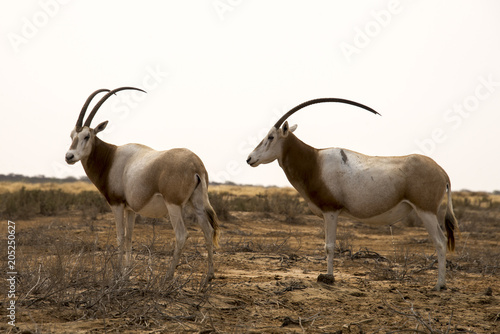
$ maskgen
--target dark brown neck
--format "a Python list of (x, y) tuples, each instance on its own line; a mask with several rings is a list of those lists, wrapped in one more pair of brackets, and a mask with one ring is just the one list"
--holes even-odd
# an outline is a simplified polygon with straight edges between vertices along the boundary
[(113, 195), (109, 188), (109, 182), (108, 182), (110, 170), (113, 162), (117, 146), (105, 142), (96, 137), (91, 154), (84, 160), (82, 160), (82, 164), (87, 175), (92, 182), (105, 197), (109, 204), (113, 205), (121, 201)]
[(279, 160), (279, 164), (283, 169), (288, 179), (294, 186), (296, 185), (304, 188), (304, 184), (318, 168), (317, 155), (317, 150), (314, 148), (306, 144), (296, 137), (293, 133), (289, 133), (288, 137), (285, 140), (282, 150), (282, 156)]
[(279, 163), (291, 184), (307, 199), (323, 211), (335, 211), (341, 209), (342, 205), (333, 195), (331, 191), (325, 183), (322, 177), (322, 168), (318, 150), (304, 143), (290, 132), (283, 145), (281, 158), (279, 159)]

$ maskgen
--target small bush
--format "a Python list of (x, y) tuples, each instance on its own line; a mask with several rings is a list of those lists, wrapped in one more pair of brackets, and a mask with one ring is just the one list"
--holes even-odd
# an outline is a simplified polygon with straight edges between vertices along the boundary
[(37, 198), (37, 192), (31, 191), (27, 191), (24, 187), (17, 192), (13, 193), (5, 193), (1, 195), (1, 208), (3, 215), (9, 218), (19, 218), (24, 219), (29, 218), (36, 214), (39, 209), (39, 203)]
[(285, 215), (285, 221), (288, 223), (295, 223), (299, 221), (298, 216), (305, 213), (307, 211), (305, 202), (301, 201), (299, 194), (293, 195), (278, 193), (274, 193), (268, 196), (269, 207), (273, 213)]
[(75, 195), (74, 201), (74, 205), (75, 209), (81, 210), (84, 216), (89, 216), (93, 220), (97, 218), (97, 214), (102, 213), (110, 212), (110, 208), (107, 202), (103, 196), (99, 193), (95, 191), (83, 191)]
[(209, 200), (217, 215), (219, 219), (223, 220), (228, 221), (232, 218), (229, 212), (228, 199), (231, 195), (229, 193), (225, 192), (220, 192), (222, 193), (209, 193)]

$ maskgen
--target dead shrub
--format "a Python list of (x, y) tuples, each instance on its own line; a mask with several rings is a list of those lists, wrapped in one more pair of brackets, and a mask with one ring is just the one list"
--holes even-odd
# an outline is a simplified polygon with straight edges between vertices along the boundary
[(229, 206), (232, 195), (227, 192), (215, 193), (217, 192), (209, 192), (209, 200), (217, 216), (221, 220), (225, 221), (229, 221), (233, 218), (230, 214), (230, 210)]

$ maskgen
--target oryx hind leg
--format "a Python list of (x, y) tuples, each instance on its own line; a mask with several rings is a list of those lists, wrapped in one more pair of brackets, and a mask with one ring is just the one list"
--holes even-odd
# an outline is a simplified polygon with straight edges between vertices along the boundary
[(181, 254), (187, 239), (187, 232), (182, 216), (182, 207), (179, 205), (177, 205), (166, 203), (171, 222), (175, 235), (175, 239), (176, 239), (174, 252), (171, 264), (166, 276), (168, 280), (169, 279), (173, 278), (175, 270), (179, 262)]
[(445, 279), (446, 271), (446, 238), (441, 228), (436, 214), (434, 213), (416, 209), (418, 215), (421, 219), (424, 225), (427, 230), (432, 241), (436, 249), (438, 260), (438, 278), (436, 286), (435, 285), (434, 290), (438, 291), (442, 289), (446, 289)]
[(190, 199), (190, 203), (194, 209), (195, 214), (197, 218), (197, 221), (202, 230), (204, 234), (205, 242), (207, 250), (207, 263), (208, 267), (207, 274), (207, 281), (208, 281), (214, 278), (213, 248), (214, 248), (213, 238), (214, 236), (214, 230), (208, 219), (206, 210), (205, 205), (205, 201), (204, 196), (208, 196), (208, 194), (204, 194), (202, 185), (198, 185), (198, 186), (194, 191)]

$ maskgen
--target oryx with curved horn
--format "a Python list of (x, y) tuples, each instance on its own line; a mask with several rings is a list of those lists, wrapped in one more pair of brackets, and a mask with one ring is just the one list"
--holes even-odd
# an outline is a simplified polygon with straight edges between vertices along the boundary
[[(114, 94), (123, 90), (145, 91), (132, 87), (123, 87), (112, 90), (104, 89), (97, 90), (88, 97), (81, 111), (75, 126), (71, 133), (72, 143), (64, 158), (69, 165), (81, 161), (87, 176), (104, 196), (111, 207), (115, 217), (119, 250), (119, 262), (125, 273), (131, 262), (131, 241), (136, 214), (156, 218), (164, 217), (168, 213), (175, 233), (176, 241), (172, 262), (167, 274), (168, 278), (172, 278), (187, 237), (187, 232), (182, 215), (185, 205), (191, 205), (194, 209), (198, 222), (204, 233), (208, 255), (208, 270), (207, 279), (212, 279), (214, 274), (213, 257), (213, 246), (218, 244), (218, 219), (209, 201), (207, 189), (209, 181), (207, 172), (201, 159), (188, 149), (180, 148), (163, 151), (157, 151), (142, 144), (131, 144), (116, 146), (100, 140), (96, 135), (106, 128), (108, 121), (102, 122), (94, 128), (89, 127), (93, 118), (103, 103)], [(102, 92), (107, 92), (96, 104), (82, 126), (86, 111), (94, 97)], [(125, 253), (125, 262), (123, 267), (123, 257)]]
[[(459, 229), (453, 212), (451, 195), (450, 180), (446, 172), (434, 161), (428, 157), (414, 154), (406, 156), (390, 157), (367, 156), (350, 150), (339, 148), (317, 149), (305, 144), (292, 133), (296, 129), (296, 125), (291, 127), (284, 121), (295, 112), (309, 105), (326, 102), (340, 102), (363, 108), (377, 115), (375, 110), (359, 103), (349, 100), (333, 98), (323, 98), (305, 102), (290, 110), (274, 125), (266, 136), (248, 157), (247, 163), (253, 167), (277, 160), (290, 182), (305, 199), (314, 213), (324, 219), (325, 227), (325, 246), (327, 257), (327, 274), (319, 275), (318, 280), (333, 283), (333, 257), (336, 238), (337, 220), (340, 215), (371, 224), (392, 224), (404, 218), (414, 209), (423, 222), (437, 251), (438, 265), (438, 278), (435, 290), (445, 289), (446, 255), (446, 245), (449, 250), (454, 250), (455, 243), (454, 232)], [(447, 235), (447, 242), (438, 220), (438, 209), (447, 194), (447, 206), (444, 224)]]

